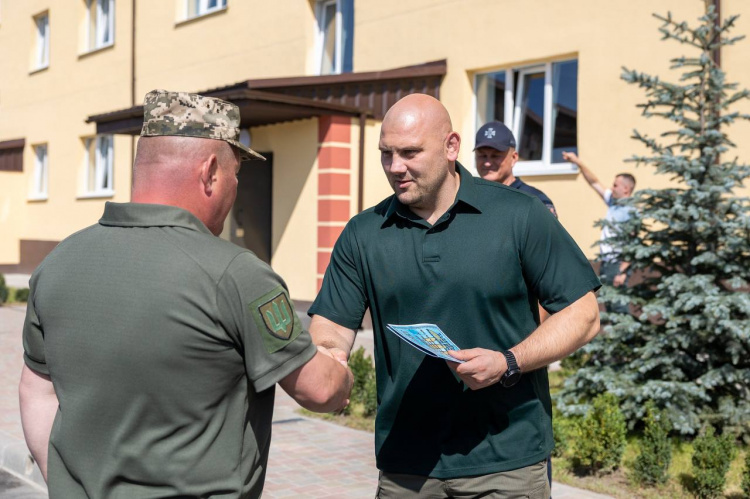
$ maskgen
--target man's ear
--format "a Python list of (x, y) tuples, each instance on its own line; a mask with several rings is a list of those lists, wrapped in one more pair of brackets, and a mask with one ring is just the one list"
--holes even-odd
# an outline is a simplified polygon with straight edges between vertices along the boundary
[(211, 154), (201, 165), (200, 170), (201, 183), (205, 193), (208, 196), (212, 195), (214, 185), (217, 180), (218, 164), (217, 158), (215, 154)]
[(450, 161), (455, 161), (457, 160), (460, 148), (461, 137), (457, 132), (453, 131), (448, 136), (446, 139), (446, 147), (447, 159)]
[(516, 149), (514, 148), (512, 148), (512, 161), (511, 166), (513, 166), (517, 163), (519, 156), (519, 155)]

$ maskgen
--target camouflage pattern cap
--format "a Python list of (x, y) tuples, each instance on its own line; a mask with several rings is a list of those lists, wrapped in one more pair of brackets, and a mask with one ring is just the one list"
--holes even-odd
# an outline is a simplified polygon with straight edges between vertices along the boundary
[(239, 142), (240, 132), (239, 128), (240, 118), (239, 108), (234, 104), (216, 98), (183, 92), (173, 92), (159, 89), (150, 91), (144, 98), (144, 122), (140, 136), (183, 136), (223, 140), (239, 149), (241, 160), (258, 159), (266, 160), (263, 156)]

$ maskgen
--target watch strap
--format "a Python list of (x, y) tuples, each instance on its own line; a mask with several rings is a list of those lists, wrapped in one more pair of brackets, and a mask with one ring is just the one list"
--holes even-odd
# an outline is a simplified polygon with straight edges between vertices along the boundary
[(507, 369), (505, 373), (517, 371), (521, 371), (518, 365), (514, 354), (509, 350), (507, 350), (502, 352), (506, 359), (507, 365)]

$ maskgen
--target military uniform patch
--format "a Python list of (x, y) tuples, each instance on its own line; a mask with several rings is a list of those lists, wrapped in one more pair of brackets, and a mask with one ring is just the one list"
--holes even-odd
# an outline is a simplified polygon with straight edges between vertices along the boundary
[(284, 340), (288, 340), (292, 334), (294, 322), (291, 316), (294, 314), (284, 293), (281, 292), (266, 303), (258, 306), (258, 310), (261, 315), (269, 333), (278, 338)]
[(283, 348), (295, 339), (302, 331), (302, 327), (292, 302), (289, 298), (286, 291), (281, 285), (247, 305), (252, 316), (268, 352), (273, 353)]

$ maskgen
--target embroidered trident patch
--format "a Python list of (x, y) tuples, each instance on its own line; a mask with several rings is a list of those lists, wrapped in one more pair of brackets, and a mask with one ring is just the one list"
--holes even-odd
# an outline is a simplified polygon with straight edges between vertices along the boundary
[(269, 333), (278, 338), (284, 340), (288, 340), (293, 332), (294, 324), (291, 307), (283, 291), (257, 308)]

